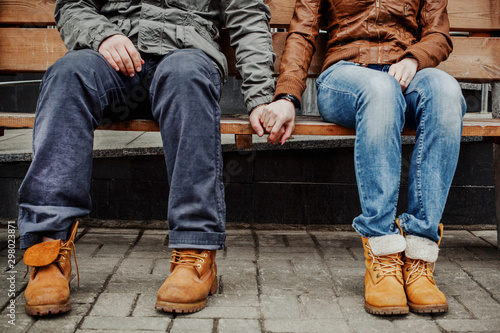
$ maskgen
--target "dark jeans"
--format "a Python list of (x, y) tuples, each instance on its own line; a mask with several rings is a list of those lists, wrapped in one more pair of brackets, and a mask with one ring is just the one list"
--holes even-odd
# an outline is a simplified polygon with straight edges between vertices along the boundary
[(21, 237), (21, 248), (26, 248), (38, 242), (42, 236), (66, 240), (67, 233), (75, 218), (85, 216), (91, 211), (90, 184), (91, 180), (94, 131), (98, 125), (114, 118), (120, 119), (144, 116), (144, 109), (149, 110), (149, 115), (159, 121), (170, 188), (168, 205), (169, 243), (170, 248), (195, 248), (215, 250), (223, 247), (225, 239), (225, 211), (220, 134), (220, 108), (218, 104), (220, 95), (221, 81), (218, 70), (202, 50), (185, 49), (173, 51), (164, 56), (143, 56), (145, 63), (141, 72), (131, 78), (115, 72), (100, 54), (91, 50), (72, 51), (55, 63), (45, 74), (40, 91), (33, 134), (33, 160), (19, 191), (20, 214), (18, 224)]

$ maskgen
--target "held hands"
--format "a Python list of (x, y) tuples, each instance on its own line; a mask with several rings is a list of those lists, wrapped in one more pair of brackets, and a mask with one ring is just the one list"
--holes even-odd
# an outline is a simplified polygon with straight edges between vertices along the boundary
[(135, 75), (135, 71), (140, 72), (142, 68), (141, 67), (144, 63), (144, 61), (130, 39), (122, 35), (112, 35), (104, 40), (100, 45), (98, 51), (105, 58), (115, 71), (120, 71), (123, 75), (132, 77)]
[(388, 73), (394, 77), (400, 84), (403, 91), (407, 88), (410, 83), (415, 75), (418, 67), (418, 63), (416, 59), (412, 58), (405, 58), (401, 60), (401, 61), (390, 66)]
[(266, 133), (270, 133), (267, 139), (268, 143), (276, 144), (280, 141), (282, 146), (291, 136), (295, 128), (295, 108), (293, 103), (287, 100), (282, 99), (267, 105), (261, 105), (254, 109), (250, 115), (250, 123), (255, 132), (261, 137)]

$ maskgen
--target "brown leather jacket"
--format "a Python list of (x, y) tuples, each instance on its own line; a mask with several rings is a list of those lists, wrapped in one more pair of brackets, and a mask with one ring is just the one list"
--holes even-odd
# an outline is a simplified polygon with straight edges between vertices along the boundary
[(418, 69), (437, 66), (440, 62), (446, 60), (452, 49), (452, 43), (449, 34), (449, 22), (446, 8), (448, 0), (297, 0), (294, 15), (292, 19), (284, 53), (281, 60), (280, 71), (275, 96), (286, 93), (294, 95), (300, 100), (305, 87), (307, 72), (315, 46), (321, 21), (327, 22), (328, 40), (322, 71), (338, 61), (343, 60), (364, 64), (391, 64), (399, 61), (405, 57), (414, 57), (418, 62)]

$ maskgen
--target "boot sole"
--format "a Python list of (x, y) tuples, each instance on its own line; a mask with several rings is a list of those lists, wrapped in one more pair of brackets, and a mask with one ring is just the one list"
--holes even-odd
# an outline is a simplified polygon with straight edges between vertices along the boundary
[(416, 313), (443, 313), (448, 311), (448, 304), (440, 304), (422, 305), (414, 304), (408, 301), (408, 304), (411, 312)]
[(409, 307), (407, 306), (383, 307), (376, 307), (369, 304), (365, 302), (365, 311), (371, 314), (378, 315), (399, 315), (408, 314), (409, 312)]
[[(155, 309), (161, 311), (172, 313), (190, 313), (197, 312), (201, 310), (205, 307), (207, 302), (207, 298), (196, 302), (188, 303), (178, 303), (162, 301), (157, 300), (155, 305)], [(216, 276), (210, 290), (209, 295), (212, 295), (216, 293), (218, 289), (218, 279)]]
[(67, 302), (63, 304), (47, 305), (34, 306), (26, 305), (25, 306), (25, 313), (31, 316), (36, 316), (55, 315), (67, 312), (71, 310), (71, 308), (70, 301)]

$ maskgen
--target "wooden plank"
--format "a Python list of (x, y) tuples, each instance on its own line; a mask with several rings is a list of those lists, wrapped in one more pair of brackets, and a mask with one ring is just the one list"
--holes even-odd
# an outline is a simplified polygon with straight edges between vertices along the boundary
[(60, 37), (59, 32), (55, 29), (8, 28), (0, 28), (0, 72), (43, 72), (58, 59), (64, 55), (67, 51)]
[[(294, 135), (355, 135), (355, 131), (335, 124), (328, 123), (321, 121), (320, 117), (298, 117), (296, 123), (296, 127)], [(467, 114), (464, 120), (464, 128), (461, 136), (477, 136), (500, 137), (500, 119), (494, 119), (489, 116), (483, 116)], [(221, 119), (221, 133), (226, 134), (255, 134), (246, 116), (226, 116)], [(158, 123), (151, 120), (138, 120), (124, 121), (100, 126), (99, 129), (106, 130), (141, 131), (159, 131)], [(32, 128), (34, 124), (34, 114), (26, 113), (2, 113), (0, 115), (0, 127), (15, 128)], [(414, 135), (414, 131), (404, 129), (403, 135)]]
[(0, 0), (0, 23), (5, 24), (16, 24), (20, 25), (24, 24), (43, 25), (55, 25), (54, 14), (55, 0)]
[[(472, 4), (470, 0), (449, 0), (448, 6), (448, 10), (451, 28), (454, 31), (483, 31), (500, 30), (500, 1), (496, 0), (472, 0)], [(54, 0), (0, 0), (0, 23), (5, 24), (16, 24), (55, 25), (53, 16), (54, 8)], [(287, 27), (293, 15), (295, 0), (269, 0), (265, 2), (269, 5), (272, 13), (271, 22), (272, 27)]]
[(500, 38), (458, 37), (453, 37), (454, 49), (448, 60), (440, 64), (438, 68), (446, 72), (461, 81), (477, 82), (500, 81)]
[(489, 31), (500, 30), (500, 1), (496, 0), (449, 0), (447, 9), (449, 14), (450, 25), (451, 31)]

